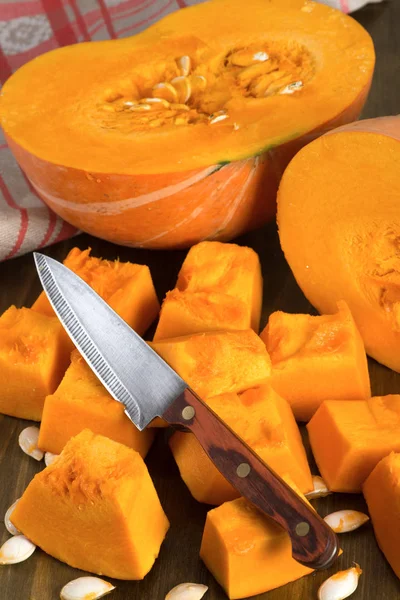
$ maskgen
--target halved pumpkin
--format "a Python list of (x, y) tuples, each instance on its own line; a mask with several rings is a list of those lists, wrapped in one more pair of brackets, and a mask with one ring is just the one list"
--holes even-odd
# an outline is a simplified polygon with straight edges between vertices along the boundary
[(133, 38), (74, 45), (46, 53), (19, 69), (4, 86), (0, 110), (2, 123), (11, 149), (37, 192), (59, 215), (87, 232), (123, 244), (157, 248), (186, 246), (205, 238), (226, 240), (250, 228), (259, 226), (274, 215), (276, 187), (285, 166), (300, 147), (326, 130), (358, 118), (370, 86), (374, 63), (373, 44), (367, 32), (355, 21), (340, 12), (309, 0), (215, 0), (174, 13)]

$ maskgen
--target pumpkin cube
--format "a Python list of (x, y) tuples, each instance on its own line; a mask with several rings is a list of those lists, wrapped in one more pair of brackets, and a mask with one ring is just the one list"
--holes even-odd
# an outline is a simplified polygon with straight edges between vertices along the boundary
[[(231, 600), (243, 598), (266, 592), (296, 580), (313, 571), (292, 559), (292, 546), (288, 534), (274, 522), (266, 517), (243, 498), (239, 499), (226, 503), (208, 512), (201, 546), (200, 555), (205, 564), (223, 588)], [(285, 481), (301, 495), (289, 478), (285, 476)]]
[(159, 322), (153, 340), (154, 341), (208, 331), (249, 329), (251, 325), (251, 311), (242, 300), (219, 292), (191, 292), (175, 289), (168, 292), (162, 304)]
[(400, 454), (392, 453), (380, 461), (364, 483), (363, 491), (368, 508), (377, 542), (396, 575), (400, 578), (400, 555), (399, 551), (400, 531)]
[(40, 314), (28, 308), (18, 309), (12, 305), (0, 318), (0, 413), (16, 417), (38, 421), (41, 419), (45, 397), (55, 390), (66, 370), (69, 360), (69, 354), (64, 345), (64, 330), (57, 318)]
[[(137, 332), (142, 335), (148, 328), (156, 317), (159, 311), (159, 305), (148, 266), (125, 262), (105, 260), (90, 256), (91, 249), (81, 250), (75, 247), (69, 253), (63, 263), (82, 278)], [(31, 308), (46, 315), (54, 316), (53, 310), (44, 292), (42, 292)]]
[[(259, 455), (261, 459), (274, 469), (279, 474), (288, 474), (303, 493), (313, 489), (312, 479), (300, 433), (289, 404), (267, 384), (258, 388), (250, 389), (239, 395), (230, 393), (208, 398), (207, 403), (213, 411)], [(210, 460), (193, 434), (180, 432), (175, 432), (169, 443), (182, 477), (193, 496), (198, 501), (217, 505), (238, 497), (238, 493), (223, 476)]]
[(279, 394), (288, 400), (297, 420), (308, 421), (324, 400), (360, 400), (369, 398), (371, 394), (367, 359), (363, 343), (347, 304), (343, 302), (338, 302), (338, 312), (332, 315), (312, 316), (304, 314), (289, 314), (278, 311), (270, 316), (268, 324), (260, 336), (265, 343), (272, 362), (271, 384)]
[(380, 460), (392, 451), (400, 452), (400, 395), (390, 395), (383, 397), (375, 397), (365, 401), (325, 401), (320, 407), (307, 426), (312, 450), (322, 476), (331, 490), (339, 492), (360, 492), (363, 483)]
[(12, 522), (29, 539), (50, 555), (75, 568), (120, 579), (132, 580), (143, 579), (153, 565), (169, 526), (146, 466), (141, 456), (130, 448), (87, 430), (85, 430), (68, 442), (60, 456), (48, 467), (36, 475), (27, 488), (12, 514)]
[(135, 449), (144, 459), (154, 439), (154, 432), (150, 430), (139, 431), (125, 413), (123, 404), (113, 399), (79, 353), (75, 350), (71, 357), (72, 361), (55, 393), (46, 397), (39, 436), (39, 447), (43, 450), (59, 454), (70, 438), (75, 436), (83, 430), (89, 428), (95, 433), (103, 435)]
[(270, 374), (270, 359), (264, 344), (252, 329), (241, 331), (228, 331), (201, 333), (149, 343), (150, 345), (188, 384), (202, 399), (227, 392), (241, 392), (248, 388), (257, 386), (267, 382)]
[(225, 294), (243, 302), (246, 308), (248, 316), (248, 323), (246, 328), (252, 328), (258, 333), (260, 320), (262, 303), (262, 291), (263, 283), (259, 258), (256, 252), (250, 248), (232, 244), (217, 242), (204, 241), (192, 247), (188, 253), (179, 273), (176, 287), (181, 291), (196, 292), (217, 292)]

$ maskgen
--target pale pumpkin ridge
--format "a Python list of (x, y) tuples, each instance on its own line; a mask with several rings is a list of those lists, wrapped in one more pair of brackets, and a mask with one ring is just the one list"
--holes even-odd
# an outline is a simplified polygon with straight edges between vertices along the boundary
[[(82, 204), (74, 203), (74, 209), (78, 212), (91, 212), (95, 213), (100, 212), (104, 215), (117, 214), (125, 210), (152, 203), (170, 196), (182, 191), (204, 179), (216, 171), (224, 168), (219, 165), (212, 165), (191, 177), (179, 183), (159, 189), (150, 193), (126, 199), (111, 203), (106, 202), (87, 204)], [(37, 192), (51, 202), (61, 207), (70, 208), (72, 203), (59, 197), (53, 195), (46, 191), (35, 183), (28, 177), (30, 182)]]
[(212, 236), (216, 235), (219, 230), (224, 230), (233, 218), (238, 208), (242, 202), (246, 195), (247, 191), (257, 172), (259, 161), (259, 156), (248, 159), (242, 164), (242, 169), (247, 163), (254, 162), (253, 169), (249, 173), (246, 181), (242, 188), (241, 192), (236, 198), (232, 204), (231, 208), (221, 226), (210, 235)]

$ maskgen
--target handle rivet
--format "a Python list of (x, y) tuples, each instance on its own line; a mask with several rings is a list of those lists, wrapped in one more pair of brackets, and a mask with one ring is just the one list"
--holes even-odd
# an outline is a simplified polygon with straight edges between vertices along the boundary
[(192, 419), (195, 415), (195, 409), (191, 406), (186, 406), (182, 411), (182, 415), (183, 419), (188, 421)]
[(241, 478), (246, 478), (249, 474), (251, 470), (251, 468), (249, 464), (247, 463), (242, 463), (237, 467), (236, 471), (237, 475)]
[(305, 536), (309, 533), (310, 529), (310, 527), (309, 523), (305, 522), (299, 522), (296, 526), (295, 530), (296, 534), (300, 537), (304, 537)]

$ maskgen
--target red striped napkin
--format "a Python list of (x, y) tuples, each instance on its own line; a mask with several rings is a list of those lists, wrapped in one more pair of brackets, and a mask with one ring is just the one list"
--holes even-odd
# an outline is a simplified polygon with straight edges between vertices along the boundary
[[(145, 28), (155, 21), (169, 13), (190, 4), (195, 4), (198, 0), (8, 0), (0, 0), (0, 72), (2, 84), (12, 72), (37, 55), (58, 47), (82, 41), (108, 39), (128, 36)], [(19, 168), (0, 133), (0, 261), (11, 258), (67, 238), (77, 233), (76, 229), (64, 222), (48, 209), (35, 193)], [(322, 0), (327, 4), (341, 9), (346, 12), (359, 8), (369, 0)]]

